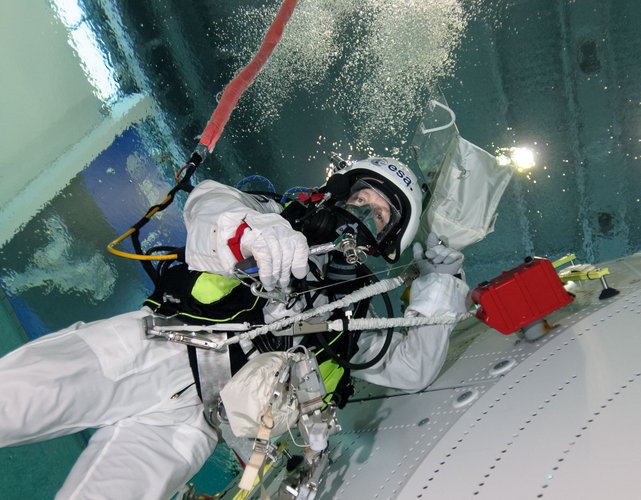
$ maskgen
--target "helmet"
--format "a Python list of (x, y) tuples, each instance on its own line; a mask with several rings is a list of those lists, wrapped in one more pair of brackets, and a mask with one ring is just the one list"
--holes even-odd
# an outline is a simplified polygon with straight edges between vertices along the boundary
[(392, 158), (371, 158), (355, 162), (336, 172), (332, 176), (346, 176), (352, 193), (361, 189), (372, 189), (389, 203), (392, 213), (387, 226), (376, 234), (377, 250), (387, 262), (395, 262), (399, 259), (401, 254), (411, 243), (418, 229), (420, 216), (422, 209), (422, 190), (416, 175), (408, 166)]

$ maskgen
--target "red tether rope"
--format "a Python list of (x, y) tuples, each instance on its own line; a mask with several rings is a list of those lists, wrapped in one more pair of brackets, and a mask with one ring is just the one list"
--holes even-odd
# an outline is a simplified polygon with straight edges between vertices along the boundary
[(283, 29), (291, 16), (298, 0), (284, 0), (272, 24), (269, 29), (259, 50), (250, 63), (228, 84), (201, 137), (200, 143), (206, 146), (210, 154), (213, 149), (230, 115), (241, 95), (259, 72), (269, 57), (282, 36)]

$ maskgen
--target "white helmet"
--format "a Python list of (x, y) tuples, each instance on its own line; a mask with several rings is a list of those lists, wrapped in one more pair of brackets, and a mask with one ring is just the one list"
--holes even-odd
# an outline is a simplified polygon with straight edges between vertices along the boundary
[(371, 158), (355, 162), (338, 171), (333, 175), (343, 175), (347, 177), (352, 188), (360, 181), (376, 191), (386, 199), (397, 216), (391, 219), (387, 228), (377, 236), (378, 251), (387, 262), (395, 262), (399, 259), (401, 254), (410, 244), (414, 238), (419, 226), (419, 221), (422, 210), (422, 188), (415, 173), (406, 165), (392, 158)]

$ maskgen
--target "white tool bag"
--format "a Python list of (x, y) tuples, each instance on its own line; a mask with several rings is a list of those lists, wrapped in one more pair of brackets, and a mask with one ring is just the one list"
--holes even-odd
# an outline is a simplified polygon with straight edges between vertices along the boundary
[(285, 352), (270, 352), (259, 354), (243, 366), (229, 381), (221, 390), (220, 394), (231, 429), (235, 436), (239, 437), (256, 438), (262, 418), (271, 404), (271, 413), (273, 420), (272, 436), (276, 436), (285, 432), (291, 427), (295, 426), (299, 416), (296, 400), (290, 397), (287, 381), (283, 382), (279, 380), (283, 370), (287, 369), (289, 354)]
[(459, 250), (479, 241), (494, 230), (494, 224), (497, 216), (496, 209), (513, 173), (513, 168), (500, 165), (495, 157), (461, 137), (457, 136), (448, 153), (438, 177), (428, 206), (421, 219), (421, 233), (426, 234), (433, 231), (449, 247)]
[[(436, 100), (431, 100), (429, 110), (423, 118), (415, 134), (412, 145), (416, 160), (431, 191), (431, 198), (421, 217), (419, 238), (425, 239), (430, 232), (434, 232), (449, 247), (460, 250), (481, 240), (494, 229), (498, 204), (513, 173), (513, 168), (499, 164), (495, 157), (461, 137), (455, 125), (455, 114), (448, 106)], [(438, 122), (442, 122), (443, 110), (449, 113), (449, 124), (435, 126)]]

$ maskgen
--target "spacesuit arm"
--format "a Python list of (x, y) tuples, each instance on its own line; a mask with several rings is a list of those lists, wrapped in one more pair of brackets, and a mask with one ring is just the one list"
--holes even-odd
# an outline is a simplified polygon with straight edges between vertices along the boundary
[(238, 261), (229, 247), (228, 240), (234, 237), (238, 228), (242, 223), (262, 215), (263, 223), (271, 221), (275, 224), (287, 223), (278, 215), (282, 209), (274, 200), (260, 200), (253, 196), (212, 180), (206, 180), (197, 185), (191, 193), (186, 203), (183, 214), (187, 231), (186, 260), (190, 268), (197, 271), (205, 271), (230, 277), (234, 266)]
[(309, 251), (306, 238), (299, 232), (294, 230), (286, 219), (280, 216), (281, 207), (273, 201), (262, 197), (256, 197), (210, 180), (200, 184), (192, 191), (185, 206), (184, 215), (187, 231), (186, 260), (192, 270), (211, 272), (231, 278), (236, 262), (253, 256), (258, 266), (258, 276), (267, 291), (278, 285), (282, 288), (288, 286), (292, 275), (298, 278), (304, 278), (308, 270), (307, 262)]
[[(351, 372), (354, 376), (378, 385), (410, 391), (419, 391), (433, 382), (444, 364), (449, 344), (449, 336), (455, 324), (411, 327), (406, 334), (395, 332), (389, 349), (381, 361), (369, 369)], [(410, 304), (405, 313), (405, 317), (442, 315), (454, 317), (459, 313), (466, 311), (466, 299), (469, 288), (463, 281), (449, 274), (430, 273), (419, 277), (412, 285), (410, 295)], [(360, 349), (351, 361), (357, 363), (365, 362), (379, 352), (385, 340), (385, 331), (369, 331), (362, 334), (358, 344)]]

